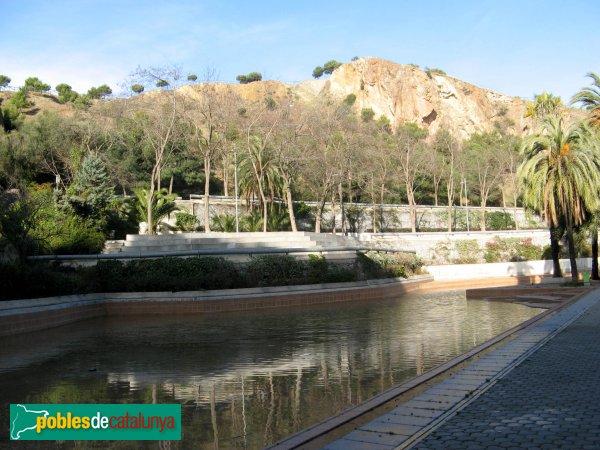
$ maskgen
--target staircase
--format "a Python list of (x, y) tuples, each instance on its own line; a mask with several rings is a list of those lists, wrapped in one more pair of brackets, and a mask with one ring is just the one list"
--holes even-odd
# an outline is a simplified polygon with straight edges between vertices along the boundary
[[(133, 254), (142, 256), (146, 254), (154, 256), (176, 252), (211, 251), (218, 252), (224, 250), (223, 255), (230, 254), (237, 249), (242, 249), (246, 251), (272, 249), (306, 249), (306, 252), (294, 253), (295, 257), (306, 258), (308, 254), (321, 253), (326, 254), (328, 259), (354, 259), (355, 251), (341, 252), (327, 252), (326, 249), (335, 249), (349, 247), (357, 247), (361, 245), (356, 239), (342, 235), (336, 235), (307, 232), (273, 232), (223, 233), (215, 232), (213, 233), (183, 233), (164, 235), (128, 235), (124, 241), (108, 241), (103, 252), (107, 254)], [(238, 259), (247, 259), (248, 255), (231, 255)]]

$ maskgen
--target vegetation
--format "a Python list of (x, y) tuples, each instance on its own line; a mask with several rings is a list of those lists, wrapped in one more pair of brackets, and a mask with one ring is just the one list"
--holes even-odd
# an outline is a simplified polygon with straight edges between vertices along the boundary
[(10, 84), (11, 80), (11, 78), (5, 75), (0, 74), (0, 89), (2, 89), (6, 87)]
[[(478, 206), (470, 214), (470, 228), (495, 229), (516, 227), (506, 213), (489, 211), (489, 206), (502, 206), (506, 210), (522, 205), (548, 220), (553, 260), (558, 261), (563, 235), (574, 259), (577, 231), (584, 228), (594, 243), (597, 236), (599, 156), (598, 117), (600, 101), (599, 78), (591, 74), (592, 84), (571, 100), (590, 112), (589, 120), (567, 122), (561, 100), (547, 93), (538, 95), (527, 111), (535, 132), (523, 142), (510, 134), (507, 109), (497, 111), (497, 129), (461, 140), (442, 127), (430, 135), (424, 127), (436, 117), (425, 117), (424, 124), (394, 123), (369, 108), (356, 108), (356, 93), (343, 99), (322, 96), (309, 103), (268, 92), (254, 101), (244, 101), (233, 93), (216, 89), (212, 82), (197, 85), (200, 100), (192, 100), (176, 89), (187, 76), (169, 69), (138, 70), (130, 85), (134, 94), (160, 86), (161, 93), (132, 100), (94, 101), (112, 94), (107, 84), (91, 88), (84, 94), (78, 94), (66, 82), (56, 86), (57, 101), (74, 105), (68, 114), (37, 111), (34, 107), (42, 92), (47, 99), (49, 86), (32, 76), (17, 90), (2, 94), (0, 146), (0, 184), (3, 193), (2, 232), (4, 245), (12, 247), (17, 255), (60, 252), (70, 249), (97, 251), (102, 237), (121, 235), (136, 227), (136, 219), (150, 224), (148, 233), (159, 232), (161, 218), (176, 212), (173, 208), (174, 195), (204, 192), (205, 218), (196, 218), (179, 214), (179, 229), (232, 230), (232, 216), (210, 219), (211, 194), (233, 195), (236, 167), (240, 195), (244, 203), (240, 218), (241, 230), (275, 230), (307, 228), (345, 232), (362, 228), (371, 213), (372, 231), (391, 230), (398, 225), (382, 212), (384, 203), (406, 203), (411, 209), (410, 224), (402, 225), (418, 231), (420, 224), (416, 204), (445, 205), (449, 231), (464, 227), (464, 217), (455, 210), (458, 205)], [(321, 66), (322, 74), (332, 73), (341, 63), (331, 60)], [(347, 205), (355, 202), (372, 204), (370, 213)], [(258, 80), (261, 74), (240, 75), (242, 84)], [(316, 202), (301, 212), (294, 205), (299, 200)], [(135, 200), (115, 199), (116, 194), (130, 195), (136, 191)], [(459, 261), (469, 257), (468, 252), (450, 257)], [(327, 205), (339, 214), (326, 217)], [(66, 239), (65, 229), (77, 237), (73, 240)], [(0, 77), (4, 88), (11, 80)]]
[(39, 78), (35, 77), (30, 77), (25, 80), (24, 84), (24, 88), (33, 92), (37, 92), (41, 93), (46, 92), (50, 90), (50, 85), (43, 83)]
[(328, 75), (332, 74), (334, 70), (341, 66), (343, 63), (339, 62), (335, 60), (329, 60), (322, 66), (316, 66), (311, 75), (315, 78), (319, 78), (325, 74)]
[(398, 255), (392, 256), (372, 254), (366, 255), (359, 254), (355, 265), (341, 266), (328, 262), (324, 257), (309, 255), (309, 261), (303, 261), (287, 255), (267, 255), (255, 257), (247, 264), (239, 265), (220, 257), (169, 258), (133, 260), (128, 262), (114, 261), (99, 261), (97, 265), (89, 268), (75, 268), (53, 264), (38, 263), (18, 264), (0, 264), (0, 275), (4, 281), (3, 288), (0, 292), (0, 300), (98, 292), (175, 291), (190, 291), (254, 287), (355, 281), (374, 278), (406, 277), (418, 271), (422, 263), (412, 255)]
[(235, 79), (241, 84), (246, 84), (262, 80), (262, 74), (258, 72), (250, 72), (249, 74), (245, 75), (238, 75)]

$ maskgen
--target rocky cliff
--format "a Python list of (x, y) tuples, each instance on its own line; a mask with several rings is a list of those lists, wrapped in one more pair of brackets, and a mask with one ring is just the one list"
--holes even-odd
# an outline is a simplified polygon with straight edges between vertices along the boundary
[(339, 96), (345, 96), (352, 93), (357, 97), (355, 108), (359, 111), (363, 108), (372, 108), (377, 116), (386, 115), (395, 126), (404, 122), (414, 122), (429, 129), (431, 134), (441, 127), (445, 127), (453, 131), (458, 137), (465, 138), (476, 132), (488, 131), (494, 129), (496, 123), (506, 126), (509, 132), (521, 135), (530, 127), (530, 121), (524, 117), (526, 102), (522, 99), (493, 92), (454, 78), (431, 71), (425, 71), (412, 65), (402, 65), (376, 58), (363, 58), (338, 68), (324, 85), (323, 90)]
[[(248, 102), (261, 101), (268, 97), (278, 100), (285, 98), (308, 102), (318, 96), (330, 95), (341, 100), (352, 93), (357, 97), (352, 109), (358, 114), (365, 108), (372, 108), (376, 118), (385, 115), (395, 127), (403, 122), (413, 122), (429, 129), (431, 135), (443, 127), (449, 129), (457, 138), (466, 138), (474, 133), (492, 130), (498, 125), (517, 135), (525, 134), (531, 127), (531, 120), (524, 118), (527, 101), (487, 90), (474, 85), (434, 71), (426, 71), (412, 65), (403, 65), (376, 58), (360, 58), (335, 70), (328, 80), (309, 80), (294, 85), (271, 80), (250, 83), (245, 85), (216, 83), (216, 89), (235, 93), (241, 99)], [(49, 110), (68, 115), (74, 111), (72, 105), (60, 105), (54, 96), (47, 94), (31, 94), (34, 106), (25, 112), (29, 117), (40, 111)], [(200, 99), (203, 85), (186, 85), (180, 90), (191, 98)], [(130, 101), (151, 101), (161, 94), (158, 90), (133, 97)], [(0, 102), (8, 97), (9, 93), (1, 92)], [(106, 101), (98, 101), (97, 105)]]
[[(406, 122), (413, 122), (429, 129), (431, 135), (443, 126), (460, 138), (466, 138), (474, 133), (493, 130), (498, 124), (517, 136), (525, 133), (531, 126), (530, 120), (525, 118), (526, 101), (487, 90), (466, 82), (432, 71), (426, 71), (411, 65), (403, 65), (376, 58), (361, 58), (351, 63), (345, 64), (335, 70), (328, 80), (310, 80), (290, 85), (275, 81), (264, 81), (241, 85), (220, 85), (220, 89), (230, 89), (242, 99), (248, 101), (257, 101), (269, 96), (277, 100), (286, 97), (308, 102), (318, 96), (330, 95), (341, 100), (350, 94), (354, 94), (356, 98), (353, 108), (358, 115), (363, 108), (372, 108), (376, 119), (384, 114), (394, 126)], [(186, 86), (183, 90), (192, 95), (199, 93), (200, 86)]]

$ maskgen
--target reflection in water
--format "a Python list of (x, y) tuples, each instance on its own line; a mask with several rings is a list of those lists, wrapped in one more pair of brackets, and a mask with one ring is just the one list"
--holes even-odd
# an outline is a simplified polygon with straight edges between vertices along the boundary
[[(8, 403), (182, 403), (183, 442), (139, 442), (135, 448), (162, 449), (203, 448), (207, 449), (260, 448), (438, 365), (501, 332), (537, 314), (539, 310), (506, 303), (465, 300), (464, 291), (438, 293), (410, 294), (400, 299), (289, 310), (212, 316), (128, 317), (93, 320), (54, 330), (4, 339), (0, 348), (0, 398), (3, 402), (0, 417), (0, 439), (8, 439)], [(22, 443), (19, 448), (130, 448), (133, 444), (124, 442), (36, 443)]]

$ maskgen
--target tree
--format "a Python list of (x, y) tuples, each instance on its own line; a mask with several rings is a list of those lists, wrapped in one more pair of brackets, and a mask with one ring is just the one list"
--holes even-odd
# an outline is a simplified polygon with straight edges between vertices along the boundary
[(197, 94), (185, 107), (185, 118), (189, 126), (190, 132), (188, 136), (191, 150), (202, 158), (204, 173), (204, 224), (205, 232), (210, 232), (210, 184), (212, 167), (223, 147), (227, 128), (227, 116), (232, 110), (234, 99), (222, 91), (216, 88), (215, 84), (209, 82), (212, 76), (210, 70), (206, 75), (206, 82), (200, 84)]
[(61, 83), (55, 87), (55, 88), (59, 95), (59, 100), (63, 103), (72, 102), (76, 100), (79, 96), (77, 92), (73, 91), (71, 86), (65, 83)]
[(502, 157), (504, 147), (510, 146), (510, 142), (497, 132), (489, 132), (487, 133), (475, 133), (465, 144), (465, 157), (468, 162), (468, 170), (474, 175), (476, 192), (479, 196), (481, 212), (480, 219), (480, 225), (481, 231), (486, 231), (486, 207), (491, 191), (497, 187), (503, 174)]
[(590, 138), (590, 131), (584, 124), (578, 123), (565, 127), (562, 118), (549, 116), (544, 120), (542, 132), (525, 139), (521, 150), (525, 158), (519, 169), (519, 184), (523, 194), (523, 201), (526, 206), (544, 215), (551, 231), (560, 226), (564, 221), (570, 259), (572, 279), (577, 282), (578, 274), (573, 235), (575, 227), (581, 225), (586, 218), (586, 211), (596, 211), (598, 207), (597, 187), (600, 183), (600, 158), (597, 146)]
[(443, 162), (444, 169), (442, 174), (442, 178), (446, 186), (446, 191), (448, 211), (448, 232), (452, 232), (453, 216), (453, 206), (456, 193), (455, 188), (457, 173), (457, 168), (460, 158), (462, 149), (458, 141), (451, 135), (449, 131), (441, 129), (435, 134), (433, 142), (433, 149), (439, 153)]
[(330, 75), (331, 74), (338, 68), (342, 65), (342, 63), (335, 60), (328, 60), (323, 66), (323, 73)]
[[(167, 89), (164, 97), (152, 99), (152, 104), (146, 104), (143, 111), (134, 111), (130, 118), (137, 122), (142, 133), (142, 140), (153, 152), (149, 186), (146, 198), (147, 203), (146, 212), (146, 222), (152, 225), (155, 221), (153, 217), (154, 212), (153, 205), (156, 190), (160, 191), (161, 173), (175, 147), (178, 138), (179, 124), (181, 115), (180, 110), (180, 97), (175, 89)], [(178, 68), (167, 69), (159, 68), (143, 69), (139, 68), (133, 76), (145, 82), (158, 84), (164, 81), (167, 87), (173, 87), (180, 80), (180, 72)], [(149, 234), (155, 234), (155, 229), (149, 226), (148, 230)]]
[(69, 201), (78, 215), (87, 218), (91, 218), (97, 221), (104, 219), (104, 212), (114, 194), (114, 184), (106, 166), (96, 153), (89, 153), (84, 158), (72, 184), (68, 190)]
[(136, 84), (131, 85), (131, 89), (135, 94), (139, 94), (143, 92), (144, 90), (144, 86), (140, 84), (136, 83)]
[[(175, 205), (176, 194), (169, 194), (166, 188), (162, 188), (151, 193), (146, 189), (138, 189), (134, 190), (136, 198), (135, 207), (140, 221), (147, 220), (149, 216), (152, 222), (147, 222), (148, 234), (157, 234), (158, 226), (163, 218), (180, 209)], [(153, 211), (150, 215), (147, 210), (148, 204)]]
[(417, 124), (411, 123), (407, 123), (397, 129), (394, 138), (394, 156), (400, 170), (402, 179), (406, 188), (406, 192), (409, 205), (411, 225), (411, 231), (416, 233), (416, 205), (415, 194), (419, 186), (419, 180), (423, 178), (424, 169), (427, 159), (423, 141), (427, 136), (427, 130), (420, 128)]
[(43, 83), (39, 78), (35, 77), (30, 77), (25, 80), (25, 81), (24, 85), (25, 89), (35, 92), (37, 92), (41, 93), (46, 92), (50, 90), (50, 85)]
[(375, 115), (374, 109), (370, 108), (363, 108), (361, 111), (361, 120), (364, 122), (368, 122), (372, 121)]
[[(592, 79), (592, 86), (583, 88), (572, 97), (570, 105), (579, 104), (586, 110), (590, 112), (590, 122), (595, 132), (595, 142), (600, 142), (600, 110), (600, 77), (594, 73), (589, 73), (586, 75)], [(598, 236), (600, 217), (600, 211), (592, 211), (593, 217), (590, 224), (590, 230), (592, 241), (592, 279), (596, 280), (600, 279), (598, 264)]]
[(88, 90), (87, 95), (89, 99), (101, 99), (106, 97), (112, 94), (112, 90), (108, 85), (104, 84), (97, 87), (93, 87)]
[(262, 80), (262, 74), (258, 72), (252, 72), (246, 75), (238, 75), (235, 79), (241, 83), (239, 84), (246, 84)]
[(320, 66), (316, 66), (312, 73), (313, 78), (317, 79), (321, 77), (324, 73), (324, 68)]
[(525, 115), (525, 117), (530, 117), (536, 120), (543, 120), (546, 116), (551, 115), (558, 116), (563, 106), (561, 99), (550, 93), (544, 92), (541, 94), (536, 94), (533, 102), (528, 102), (526, 106), (527, 108)]
[(168, 81), (167, 81), (163, 79), (159, 79), (155, 84), (155, 86), (159, 88), (168, 87), (169, 85)]
[(195, 82), (197, 79), (198, 78), (197, 75), (193, 74), (191, 74), (187, 76), (187, 80), (190, 81)]
[(10, 84), (11, 80), (11, 78), (5, 75), (0, 74), (0, 90), (6, 87)]

